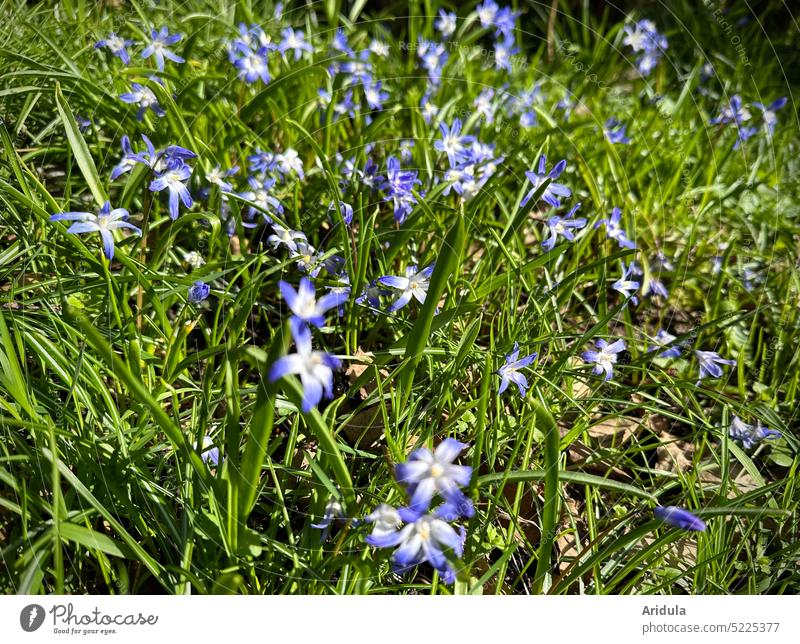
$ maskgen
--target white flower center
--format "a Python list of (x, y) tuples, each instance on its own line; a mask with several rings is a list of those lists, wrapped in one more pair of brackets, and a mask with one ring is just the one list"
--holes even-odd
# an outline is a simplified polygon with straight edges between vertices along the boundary
[(644, 43), (645, 36), (644, 32), (636, 31), (630, 35), (628, 41), (630, 46), (636, 50), (641, 49)]
[(156, 102), (156, 98), (152, 91), (148, 88), (144, 88), (140, 94), (140, 104), (144, 107), (148, 107)]
[(421, 521), (417, 526), (417, 533), (423, 541), (428, 541), (431, 536), (431, 529), (429, 523), (426, 521)]
[(314, 315), (316, 308), (316, 303), (312, 295), (311, 297), (306, 297), (301, 300), (298, 305), (298, 310), (300, 317), (304, 318), (308, 318)]
[(445, 137), (443, 142), (445, 150), (447, 154), (454, 154), (461, 148), (460, 144), (459, 139), (451, 134)]

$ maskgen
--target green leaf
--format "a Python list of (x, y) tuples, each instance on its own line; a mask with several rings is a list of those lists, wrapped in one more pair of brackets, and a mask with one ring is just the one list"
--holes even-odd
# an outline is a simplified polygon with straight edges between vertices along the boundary
[(181, 430), (166, 413), (141, 381), (132, 372), (127, 363), (114, 353), (111, 347), (92, 324), (74, 310), (67, 309), (67, 315), (84, 333), (88, 342), (92, 345), (106, 364), (118, 379), (123, 382), (134, 397), (149, 410), (155, 420), (172, 444), (173, 448), (185, 458), (192, 466), (200, 477), (207, 480), (209, 476), (208, 468), (202, 460), (196, 450), (191, 446)]
[[(622, 494), (630, 494), (657, 503), (657, 498), (651, 493), (631, 485), (605, 478), (579, 472), (560, 470), (559, 475), (559, 480), (569, 483), (588, 485), (618, 492)], [(547, 476), (546, 471), (542, 469), (532, 469), (524, 471), (501, 472), (480, 476), (477, 481), (477, 487), (484, 487), (492, 485), (545, 480)]]
[(61, 91), (60, 84), (56, 83), (55, 96), (56, 105), (65, 129), (66, 135), (76, 161), (92, 194), (99, 205), (103, 205), (108, 199), (104, 190), (93, 159), (70, 108)]
[[(355, 497), (350, 473), (334, 435), (317, 409), (313, 408), (308, 412), (300, 414), (309, 431), (318, 439), (322, 459), (328, 463), (333, 471), (335, 479), (340, 488), (347, 507), (355, 507)], [(297, 378), (293, 377), (283, 377), (284, 390), (290, 400), (300, 410), (303, 397), (303, 389)]]
[(434, 316), (450, 275), (456, 271), (465, 242), (465, 224), (463, 216), (458, 215), (455, 222), (444, 241), (437, 257), (427, 294), (416, 321), (408, 336), (408, 341), (405, 352), (405, 370), (402, 377), (401, 385), (403, 389), (404, 400), (408, 400), (413, 383), (416, 368), (427, 345)]
[(240, 478), (241, 488), (238, 493), (240, 508), (239, 512), (242, 522), (246, 520), (254, 505), (268, 445), (273, 428), (275, 412), (275, 398), (277, 390), (277, 383), (270, 383), (268, 376), (268, 366), (285, 353), (289, 338), (285, 325), (273, 339), (269, 354), (263, 359), (258, 360), (260, 377), (257, 397), (254, 411), (245, 443), (240, 466)]
[(123, 543), (118, 542), (108, 536), (81, 525), (69, 522), (64, 522), (60, 524), (60, 537), (72, 541), (90, 550), (98, 550), (108, 555), (124, 558), (137, 558), (134, 552)]
[(94, 508), (109, 524), (112, 528), (122, 539), (136, 557), (162, 584), (167, 589), (171, 591), (171, 587), (160, 564), (142, 548), (142, 547), (116, 519), (114, 513), (101, 504), (98, 500), (66, 465), (63, 461), (54, 457), (52, 452), (46, 448), (42, 448), (41, 452), (50, 462), (55, 464), (60, 474), (90, 506)]

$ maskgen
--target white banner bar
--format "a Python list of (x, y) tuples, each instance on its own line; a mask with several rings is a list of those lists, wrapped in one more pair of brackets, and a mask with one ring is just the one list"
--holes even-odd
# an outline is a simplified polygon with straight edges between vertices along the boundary
[(800, 598), (787, 596), (671, 597), (480, 597), (365, 596), (345, 597), (270, 596), (262, 597), (153, 596), (8, 596), (0, 599), (0, 642), (32, 642), (103, 641), (118, 643), (153, 644), (164, 642), (225, 642), (244, 641), (304, 643), (308, 641), (381, 644), (423, 642), (444, 636), (451, 642), (511, 642), (556, 642), (626, 643), (667, 641), (796, 643), (800, 641)]

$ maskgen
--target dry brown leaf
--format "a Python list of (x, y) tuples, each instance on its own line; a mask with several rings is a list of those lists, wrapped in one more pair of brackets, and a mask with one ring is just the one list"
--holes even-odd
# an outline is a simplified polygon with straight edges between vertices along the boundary
[[(687, 570), (695, 566), (697, 562), (697, 543), (695, 539), (688, 537), (670, 543), (666, 552), (664, 560), (667, 566), (681, 570)], [(647, 535), (639, 542), (640, 546), (635, 549), (639, 550), (643, 550), (649, 547), (656, 541), (655, 537)]]
[(657, 449), (657, 461), (654, 469), (663, 471), (676, 472), (684, 472), (692, 469), (692, 457), (694, 450), (694, 444), (679, 439), (675, 436), (667, 432), (661, 432), (661, 444)]
[[(348, 379), (351, 386), (362, 376), (365, 371), (371, 367), (374, 357), (372, 353), (365, 352), (359, 347), (356, 351), (354, 356), (359, 361), (351, 361), (345, 371), (345, 375)], [(376, 389), (376, 384), (372, 381), (369, 381), (358, 391), (363, 401)], [(389, 374), (387, 370), (381, 368), (380, 373), (383, 377), (387, 378)]]
[[(757, 483), (744, 468), (739, 462), (733, 462), (730, 467), (728, 479), (729, 483), (727, 493), (727, 499), (733, 499), (744, 493), (751, 491), (759, 487)], [(699, 480), (704, 483), (720, 486), (722, 481), (719, 468), (717, 465), (704, 470), (699, 475)]]
[(376, 405), (359, 412), (342, 426), (342, 432), (349, 444), (360, 449), (375, 452), (385, 429), (383, 422), (383, 416), (380, 407)]
[(621, 417), (611, 417), (597, 423), (587, 430), (590, 437), (596, 441), (599, 446), (604, 447), (617, 447), (627, 442), (630, 437), (636, 434), (640, 427), (639, 422), (633, 419)]

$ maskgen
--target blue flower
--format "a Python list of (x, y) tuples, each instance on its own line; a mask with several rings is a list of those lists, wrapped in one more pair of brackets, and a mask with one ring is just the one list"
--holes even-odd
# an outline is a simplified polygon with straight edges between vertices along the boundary
[(239, 31), (239, 37), (228, 42), (227, 45), (229, 58), (231, 62), (235, 62), (236, 58), (239, 54), (240, 50), (240, 45), (250, 49), (262, 47), (266, 47), (270, 49), (275, 49), (275, 45), (271, 43), (269, 38), (260, 26), (253, 24), (249, 26), (243, 23), (239, 23), (238, 27)]
[(571, 190), (563, 184), (554, 182), (562, 173), (566, 167), (566, 160), (559, 161), (552, 169), (549, 173), (546, 173), (546, 157), (543, 153), (539, 158), (538, 171), (528, 171), (524, 174), (530, 180), (532, 187), (520, 204), (522, 207), (526, 204), (545, 181), (549, 178), (551, 181), (540, 198), (553, 207), (558, 207), (561, 205), (560, 198), (565, 198), (571, 196)]
[[(386, 184), (386, 178), (378, 172), (381, 170), (377, 163), (372, 160), (369, 156), (365, 162), (364, 170), (355, 170), (355, 175), (363, 185), (372, 190), (382, 189)], [(401, 154), (403, 149), (401, 143)]]
[(515, 46), (515, 41), (513, 35), (507, 34), (502, 41), (498, 40), (495, 44), (494, 52), (495, 68), (499, 70), (501, 69), (512, 72), (512, 57), (518, 53), (520, 49)]
[(271, 366), (268, 377), (271, 383), (291, 374), (299, 375), (303, 388), (302, 411), (307, 413), (321, 401), (323, 396), (330, 400), (333, 396), (333, 370), (340, 368), (341, 364), (337, 358), (323, 351), (313, 351), (311, 341), (311, 330), (307, 326), (296, 324), (292, 326), (298, 353), (282, 356)]
[(90, 119), (86, 118), (79, 114), (75, 114), (75, 119), (81, 133), (85, 133), (89, 128), (92, 124), (92, 121)]
[(469, 518), (475, 513), (472, 504), (459, 488), (469, 486), (472, 471), (472, 467), (452, 464), (456, 458), (468, 446), (452, 438), (447, 438), (439, 444), (433, 454), (428, 448), (421, 448), (412, 452), (406, 463), (400, 463), (395, 466), (395, 473), (398, 480), (406, 489), (410, 497), (409, 510), (414, 513), (421, 513), (427, 511), (434, 496), (438, 493), (442, 498), (453, 506), (462, 510), (465, 517)]
[(718, 116), (710, 120), (710, 124), (727, 124), (732, 123), (741, 124), (749, 120), (751, 117), (749, 110), (737, 93), (731, 96), (728, 105), (722, 108)]
[(232, 61), (234, 66), (238, 71), (238, 78), (248, 83), (252, 83), (260, 79), (264, 84), (268, 84), (271, 79), (269, 71), (269, 64), (268, 55), (271, 47), (263, 46), (256, 48), (252, 48), (241, 42), (233, 44), (232, 55)]
[(130, 64), (130, 56), (127, 51), (127, 47), (133, 44), (135, 41), (124, 39), (113, 32), (104, 39), (99, 40), (94, 47), (97, 48), (105, 47), (109, 49), (113, 55), (117, 57), (126, 65)]
[(299, 30), (294, 30), (289, 27), (285, 27), (281, 32), (282, 40), (278, 46), (280, 53), (285, 55), (288, 50), (293, 51), (295, 61), (299, 60), (303, 51), (313, 52), (313, 46), (305, 40), (305, 34)]
[(443, 39), (447, 39), (455, 33), (457, 20), (457, 15), (453, 12), (448, 12), (440, 8), (438, 15), (438, 17), (434, 23), (435, 29), (441, 33)]
[(310, 275), (315, 278), (322, 267), (322, 262), (321, 253), (317, 252), (316, 249), (305, 241), (299, 241), (296, 245), (296, 250), (291, 253), (291, 258), (296, 260), (297, 266), (301, 271)]
[(500, 9), (499, 5), (493, 0), (484, 0), (484, 2), (476, 6), (476, 12), (483, 28), (487, 29), (494, 26), (495, 20)]
[(628, 144), (632, 140), (626, 136), (626, 125), (612, 117), (605, 122), (604, 133), (610, 142), (614, 144)]
[[(350, 225), (352, 221), (354, 213), (352, 206), (342, 201), (339, 201), (339, 209), (346, 225)], [(335, 203), (332, 202), (329, 206), (328, 210), (329, 216), (335, 217), (335, 212), (336, 210)]]
[(559, 234), (569, 241), (573, 241), (575, 237), (573, 230), (577, 230), (584, 227), (587, 223), (587, 219), (583, 218), (573, 218), (575, 213), (582, 204), (578, 203), (567, 213), (566, 217), (554, 216), (550, 217), (547, 221), (548, 231), (550, 236), (542, 242), (542, 247), (546, 250), (551, 250), (557, 242)]
[(406, 277), (398, 276), (382, 276), (377, 280), (379, 284), (393, 288), (400, 292), (395, 300), (388, 308), (388, 312), (394, 312), (407, 305), (413, 296), (419, 303), (424, 303), (426, 298), (429, 285), (430, 278), (434, 269), (434, 263), (419, 271), (416, 265), (412, 265), (406, 268)]
[(438, 115), (439, 108), (430, 99), (430, 93), (425, 93), (420, 101), (420, 106), (423, 118), (426, 124), (430, 124), (434, 118)]
[(214, 443), (210, 436), (207, 435), (203, 437), (201, 452), (201, 458), (204, 463), (217, 467), (219, 466), (220, 456), (219, 449)]
[(280, 201), (268, 193), (275, 186), (276, 180), (271, 178), (265, 178), (259, 179), (255, 177), (249, 177), (248, 180), (251, 190), (241, 193), (241, 197), (254, 204), (254, 206), (248, 206), (247, 216), (253, 219), (259, 212), (263, 217), (268, 224), (273, 224), (271, 217), (267, 213), (283, 214), (283, 207)]
[[(169, 145), (163, 151), (159, 151), (154, 154), (152, 145), (145, 135), (142, 136), (148, 146), (149, 152), (151, 156), (149, 164), (152, 169), (158, 173), (162, 172), (168, 168), (171, 162), (184, 162), (197, 157), (194, 152), (177, 145)], [(144, 163), (147, 159), (144, 154), (140, 154)]]
[(406, 139), (400, 142), (400, 154), (401, 160), (407, 163), (413, 161), (413, 150), (415, 143), (413, 139)]
[(497, 40), (501, 37), (508, 39), (513, 37), (513, 31), (516, 25), (516, 21), (520, 14), (514, 11), (509, 7), (504, 7), (495, 13), (493, 20), (493, 23), (496, 28), (495, 37)]
[(279, 281), (279, 288), (284, 299), (293, 313), (293, 317), (300, 321), (305, 325), (311, 325), (321, 328), (325, 323), (325, 314), (329, 309), (341, 306), (349, 300), (349, 293), (329, 293), (317, 300), (315, 296), (315, 289), (311, 281), (303, 276), (296, 291), (291, 285), (284, 281)]
[(138, 83), (133, 83), (131, 92), (123, 94), (119, 97), (125, 103), (138, 105), (137, 120), (142, 121), (145, 113), (149, 108), (158, 117), (163, 117), (166, 113), (160, 106), (154, 92), (149, 88)]
[(223, 171), (219, 165), (217, 165), (210, 171), (206, 173), (206, 179), (211, 185), (215, 185), (219, 187), (222, 192), (233, 192), (233, 185), (226, 179), (238, 173), (239, 167), (235, 166)]
[(113, 168), (111, 175), (112, 181), (130, 170), (137, 164), (142, 164), (158, 173), (163, 172), (172, 160), (186, 161), (197, 156), (194, 152), (177, 145), (170, 145), (162, 151), (157, 151), (151, 141), (146, 135), (142, 134), (141, 137), (145, 144), (146, 151), (134, 152), (127, 134), (122, 136), (121, 142), (123, 156), (119, 163)]
[(210, 293), (210, 286), (202, 281), (197, 279), (189, 288), (188, 293), (188, 301), (193, 304), (197, 304), (207, 299)]
[(377, 534), (373, 533), (365, 538), (368, 544), (379, 548), (397, 547), (392, 557), (392, 564), (394, 572), (403, 573), (420, 564), (428, 562), (438, 571), (445, 583), (453, 583), (456, 578), (455, 570), (448, 560), (448, 554), (452, 553), (459, 558), (463, 555), (464, 533), (460, 534), (435, 512), (406, 518), (410, 521), (398, 531), (383, 530)]
[[(350, 279), (346, 272), (341, 272), (343, 273), (337, 277), (337, 285), (329, 286), (328, 295), (336, 295), (342, 298), (337, 307), (337, 312), (339, 317), (343, 317), (345, 313), (345, 304), (349, 299), (351, 292)], [(326, 269), (331, 273), (330, 268)]]
[(638, 304), (638, 299), (634, 293), (640, 288), (640, 283), (630, 279), (633, 271), (633, 264), (632, 264), (626, 268), (624, 262), (622, 262), (622, 267), (623, 273), (621, 277), (612, 284), (612, 288), (623, 295), (626, 298), (630, 298), (634, 305)]
[(440, 82), (443, 68), (449, 57), (449, 55), (444, 44), (427, 41), (420, 37), (417, 48), (418, 54), (423, 66), (428, 71), (428, 79), (431, 84), (437, 87)]
[(271, 245), (274, 250), (283, 244), (292, 253), (296, 253), (298, 248), (297, 241), (307, 242), (306, 236), (303, 232), (285, 228), (273, 222), (271, 225), (274, 232), (265, 240)]
[(402, 224), (417, 202), (413, 192), (414, 185), (421, 182), (416, 171), (408, 170), (402, 170), (399, 161), (396, 157), (390, 157), (387, 161), (387, 177), (382, 189), (387, 190), (388, 194), (384, 201), (393, 201), (395, 221)]
[(354, 57), (354, 53), (348, 42), (347, 36), (342, 28), (339, 28), (334, 35), (331, 46), (335, 50), (347, 54), (351, 57)]
[(355, 300), (356, 304), (372, 308), (374, 314), (380, 307), (380, 297), (390, 294), (389, 290), (381, 288), (377, 281), (373, 280), (371, 283), (365, 286), (361, 294)]
[(652, 21), (644, 19), (639, 21), (633, 25), (625, 25), (623, 29), (626, 35), (622, 43), (631, 47), (636, 52), (642, 52), (636, 61), (638, 70), (643, 76), (647, 76), (653, 70), (668, 47), (667, 37), (657, 31), (655, 25)]
[(650, 278), (642, 289), (642, 294), (645, 296), (659, 296), (665, 298), (667, 298), (669, 294), (665, 285), (659, 280), (654, 278)]
[(179, 212), (179, 202), (183, 203), (184, 207), (191, 208), (193, 204), (193, 200), (185, 183), (191, 176), (191, 168), (180, 158), (169, 159), (163, 172), (151, 181), (149, 190), (153, 192), (160, 192), (166, 189), (169, 193), (169, 205), (170, 215), (173, 220), (177, 219)]
[(711, 351), (707, 351), (695, 350), (694, 352), (699, 364), (699, 371), (698, 384), (704, 377), (719, 378), (723, 375), (723, 371), (720, 365), (736, 365), (736, 360), (721, 358), (718, 353)]
[(729, 435), (733, 440), (740, 441), (745, 449), (749, 449), (766, 439), (776, 439), (782, 436), (781, 432), (769, 429), (763, 426), (757, 421), (756, 425), (750, 425), (744, 422), (735, 415), (729, 429)]
[(329, 274), (339, 279), (345, 278), (349, 279), (344, 269), (346, 262), (343, 257), (334, 254), (323, 258), (321, 261), (322, 266)]
[(123, 152), (123, 157), (119, 162), (112, 170), (110, 177), (113, 181), (123, 174), (133, 169), (137, 163), (140, 163), (140, 159), (138, 154), (134, 153), (130, 143), (130, 139), (127, 135), (123, 135), (121, 139), (121, 145)]
[(718, 116), (711, 120), (709, 124), (726, 124), (733, 123), (737, 130), (737, 139), (734, 144), (733, 149), (738, 149), (739, 145), (747, 140), (759, 130), (755, 127), (745, 125), (751, 118), (751, 113), (738, 94), (730, 97), (729, 105), (723, 108)]
[(373, 72), (372, 66), (369, 61), (370, 51), (365, 48), (356, 58), (355, 54), (351, 57), (358, 59), (348, 61), (342, 64), (342, 70), (346, 75), (343, 86), (360, 84), (368, 82), (372, 80)]
[(574, 106), (574, 101), (573, 97), (571, 93), (567, 91), (564, 95), (562, 99), (556, 104), (556, 108), (563, 111), (565, 119), (568, 120), (571, 114), (571, 112)]
[(467, 145), (472, 143), (476, 137), (469, 135), (461, 135), (462, 123), (460, 119), (454, 119), (452, 126), (448, 126), (445, 122), (440, 124), (440, 130), (442, 134), (442, 139), (435, 141), (434, 146), (437, 151), (445, 152), (451, 166), (455, 166), (467, 159), (466, 153)]
[(113, 258), (115, 246), (112, 231), (123, 228), (131, 230), (136, 234), (141, 235), (141, 229), (126, 221), (129, 216), (128, 210), (121, 208), (111, 210), (110, 202), (106, 201), (96, 214), (85, 212), (64, 212), (51, 215), (49, 219), (51, 222), (62, 221), (75, 221), (67, 230), (68, 233), (77, 234), (92, 232), (100, 232), (103, 243), (105, 255), (109, 261)]
[[(342, 100), (334, 104), (333, 111), (334, 121), (346, 116), (355, 117), (356, 113), (356, 105), (353, 99), (353, 90), (349, 89), (341, 93)], [(333, 96), (327, 90), (318, 90), (321, 100), (321, 104), (326, 110), (331, 103)]]
[(275, 153), (265, 151), (257, 147), (255, 153), (247, 157), (250, 172), (253, 174), (265, 174), (271, 172), (275, 166)]
[(398, 511), (394, 508), (386, 503), (382, 503), (371, 513), (364, 517), (363, 522), (373, 524), (373, 529), (370, 536), (378, 539), (392, 535), (402, 524), (402, 520)]
[(626, 248), (631, 249), (635, 248), (635, 243), (628, 238), (624, 230), (621, 226), (621, 210), (617, 207), (613, 207), (610, 218), (601, 220), (596, 223), (594, 227), (595, 229), (604, 224), (606, 228), (607, 238), (615, 240), (621, 248)]
[(642, 19), (633, 25), (627, 24), (622, 27), (626, 35), (623, 40), (623, 44), (631, 47), (635, 52), (646, 51), (662, 46), (666, 48), (666, 41), (657, 31), (654, 23), (650, 20), (646, 19)]
[(383, 110), (383, 103), (389, 99), (389, 94), (382, 90), (382, 81), (375, 81), (370, 83), (364, 83), (363, 87), (365, 98), (370, 109), (375, 110)]
[[(145, 145), (146, 149), (133, 155), (132, 161), (145, 165), (152, 170), (161, 171), (165, 168), (167, 159), (162, 161), (161, 154), (157, 152), (152, 142), (147, 135), (142, 134), (141, 137)], [(123, 151), (125, 151), (125, 137), (123, 137)]]
[(344, 516), (344, 511), (340, 502), (336, 498), (331, 498), (326, 504), (321, 521), (317, 523), (311, 524), (311, 527), (322, 530), (321, 540), (325, 541), (329, 533), (330, 527), (336, 519), (343, 518)]
[(594, 374), (599, 375), (605, 371), (605, 380), (608, 381), (613, 377), (613, 366), (617, 361), (617, 355), (626, 349), (626, 344), (621, 338), (610, 345), (605, 339), (598, 339), (595, 343), (598, 350), (587, 350), (581, 355), (586, 363), (595, 363), (594, 370)]
[(173, 53), (168, 47), (180, 41), (184, 37), (180, 34), (174, 34), (170, 35), (166, 26), (157, 31), (154, 28), (151, 32), (151, 42), (141, 53), (142, 58), (147, 58), (155, 54), (157, 69), (163, 72), (164, 66), (165, 58), (177, 63), (184, 63), (185, 59)]
[(302, 160), (296, 150), (292, 148), (288, 148), (282, 153), (275, 154), (275, 164), (274, 169), (282, 176), (284, 180), (290, 175), (295, 174), (300, 180), (304, 179), (304, 169)]
[(373, 54), (381, 58), (385, 58), (389, 56), (390, 52), (389, 46), (383, 40), (373, 39), (370, 43), (369, 47), (369, 51)]
[[(672, 343), (676, 340), (676, 336), (673, 335), (662, 329), (659, 329), (656, 334), (655, 339), (656, 344), (648, 348), (648, 352), (660, 349)], [(660, 353), (658, 357), (665, 358), (678, 358), (681, 354), (681, 343), (670, 347)]]
[(775, 112), (785, 106), (787, 99), (786, 97), (782, 97), (772, 102), (770, 105), (766, 106), (759, 102), (754, 102), (753, 106), (761, 110), (764, 124), (767, 128), (768, 136), (771, 138), (774, 133), (774, 130), (777, 123), (777, 117)]
[(706, 525), (702, 520), (693, 514), (686, 510), (675, 506), (657, 506), (654, 510), (655, 517), (671, 526), (690, 531), (705, 531)]
[[(495, 100), (495, 93), (492, 87), (484, 90), (477, 96), (473, 102), (475, 113), (481, 117), (488, 124), (494, 123), (495, 117), (495, 113), (499, 105), (497, 100)], [(467, 160), (471, 161), (474, 159), (470, 158)]]
[(498, 391), (498, 395), (503, 393), (511, 381), (518, 386), (520, 397), (524, 397), (529, 386), (526, 377), (517, 370), (527, 367), (536, 359), (537, 355), (535, 352), (520, 359), (519, 357), (519, 345), (515, 342), (513, 350), (511, 354), (506, 355), (505, 360), (505, 364), (501, 366), (497, 373), (501, 376), (501, 382)]

